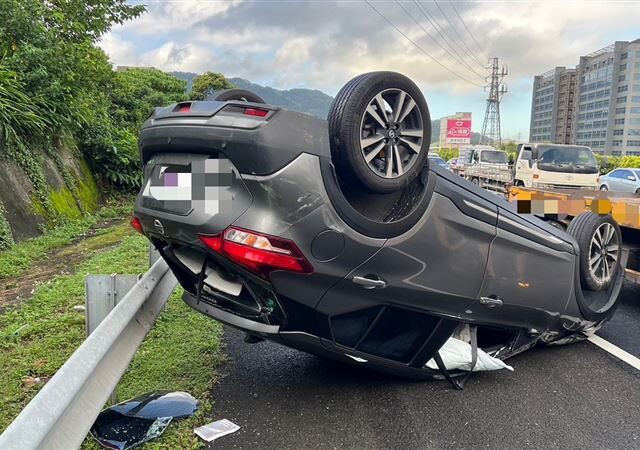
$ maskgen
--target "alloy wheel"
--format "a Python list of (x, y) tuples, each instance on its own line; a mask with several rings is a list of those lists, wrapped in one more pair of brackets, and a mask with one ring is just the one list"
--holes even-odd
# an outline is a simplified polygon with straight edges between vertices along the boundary
[(605, 284), (609, 282), (613, 278), (618, 260), (619, 243), (614, 226), (609, 223), (602, 223), (596, 230), (592, 237), (590, 249), (589, 269), (593, 278), (600, 283)]
[(420, 109), (413, 98), (407, 93), (400, 89), (386, 89), (373, 97), (367, 106), (361, 120), (360, 137), (360, 143), (362, 154), (369, 168), (377, 175), (387, 179), (400, 177), (412, 167), (421, 151), (424, 137), (424, 125)]

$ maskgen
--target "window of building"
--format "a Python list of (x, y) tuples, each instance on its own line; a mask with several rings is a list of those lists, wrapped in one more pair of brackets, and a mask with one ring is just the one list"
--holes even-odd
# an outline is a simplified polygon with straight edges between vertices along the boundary
[(627, 92), (628, 90), (628, 85), (622, 85), (624, 86), (620, 86), (617, 88), (617, 92)]
[(614, 122), (615, 125), (624, 125), (625, 121), (625, 119), (623, 118), (619, 119), (615, 119)]
[(634, 84), (632, 90), (635, 92), (640, 92), (640, 84)]
[(620, 136), (624, 134), (624, 130), (622, 129), (616, 129), (618, 130), (614, 130), (613, 135), (616, 136)]
[(631, 113), (634, 114), (640, 114), (640, 107), (631, 107), (630, 110)]
[(612, 143), (613, 146), (615, 147), (622, 146), (622, 140), (613, 140)]
[(640, 129), (629, 129), (627, 133), (628, 136), (640, 136)]
[(626, 103), (627, 99), (627, 96), (622, 96), (624, 97), (617, 97), (616, 102), (618, 104), (622, 103)]
[(627, 140), (627, 145), (629, 146), (640, 147), (640, 140)]
[(620, 75), (618, 79), (619, 82), (622, 82), (626, 80), (626, 75), (624, 74), (622, 75)]
[(627, 67), (627, 64), (621, 64), (619, 67), (619, 71), (625, 71)]
[(635, 52), (635, 56), (636, 58), (640, 58), (640, 50), (639, 50)]
[(636, 62), (634, 65), (634, 67), (636, 70), (640, 70), (640, 62)]
[(616, 108), (615, 113), (616, 114), (624, 114), (626, 110), (626, 108), (624, 107), (620, 108)]
[(634, 125), (640, 125), (640, 118), (630, 118), (629, 120), (629, 124)]
[(631, 98), (631, 102), (636, 103), (640, 103), (640, 96), (632, 96)]
[(620, 60), (624, 60), (628, 58), (628, 52), (626, 52), (622, 54), (621, 53)]
[(640, 80), (640, 71), (639, 73), (635, 73), (633, 79), (636, 80)]

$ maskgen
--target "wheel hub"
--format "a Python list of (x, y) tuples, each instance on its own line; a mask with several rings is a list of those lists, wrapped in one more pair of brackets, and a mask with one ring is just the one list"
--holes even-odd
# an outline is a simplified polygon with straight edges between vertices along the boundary
[(416, 102), (409, 94), (399, 89), (386, 89), (373, 97), (366, 108), (361, 120), (360, 141), (362, 154), (368, 166), (375, 174), (384, 178), (396, 178), (402, 176), (412, 167), (421, 151), (424, 136), (422, 115)]

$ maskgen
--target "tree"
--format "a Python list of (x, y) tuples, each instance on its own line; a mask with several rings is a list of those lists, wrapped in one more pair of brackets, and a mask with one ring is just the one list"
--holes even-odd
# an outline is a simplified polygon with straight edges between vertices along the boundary
[(214, 92), (219, 90), (230, 89), (234, 87), (221, 73), (205, 72), (205, 73), (194, 78), (190, 98), (193, 100), (203, 100)]
[(186, 82), (160, 70), (149, 68), (134, 68), (114, 73), (112, 83), (111, 100), (114, 106), (113, 116), (118, 127), (129, 128), (135, 131), (149, 116), (154, 108), (185, 100), (186, 96)]

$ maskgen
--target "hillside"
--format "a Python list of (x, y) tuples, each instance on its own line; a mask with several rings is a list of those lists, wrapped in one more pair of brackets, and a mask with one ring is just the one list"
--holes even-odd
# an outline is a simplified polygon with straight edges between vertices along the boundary
[[(237, 87), (251, 91), (263, 98), (267, 103), (293, 110), (308, 113), (321, 118), (326, 118), (333, 99), (334, 98), (318, 90), (299, 88), (285, 90), (281, 90), (266, 86), (254, 83), (242, 78), (231, 78), (227, 79)], [(171, 72), (172, 75), (187, 82), (187, 91), (191, 90), (191, 84), (193, 80), (198, 74), (189, 72)], [(431, 120), (432, 132), (431, 143), (437, 143), (439, 139), (440, 124), (440, 120)], [(472, 144), (476, 144), (480, 142), (480, 133), (472, 132)]]
[[(270, 87), (260, 85), (241, 78), (230, 78), (229, 81), (239, 88), (246, 89), (262, 97), (267, 103), (293, 110), (308, 113), (321, 118), (326, 118), (333, 98), (330, 96), (318, 90), (299, 88), (284, 90), (280, 90)], [(187, 91), (191, 90), (192, 79), (199, 74), (187, 72), (171, 72), (172, 75), (187, 82)]]

